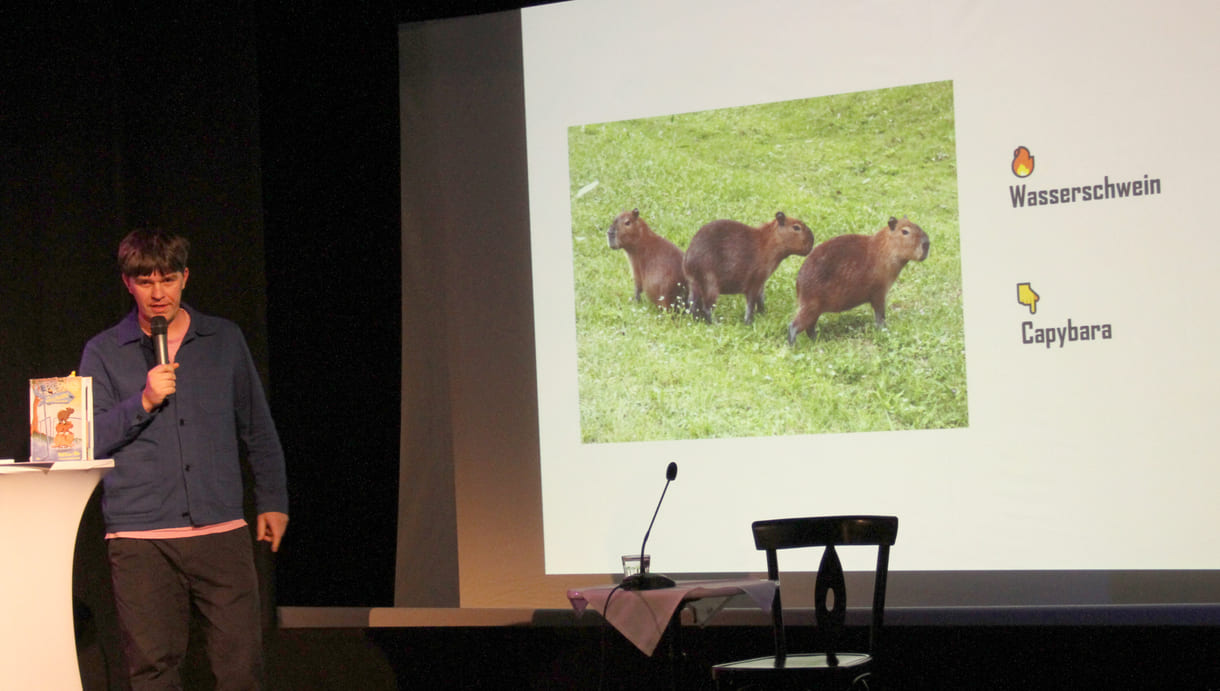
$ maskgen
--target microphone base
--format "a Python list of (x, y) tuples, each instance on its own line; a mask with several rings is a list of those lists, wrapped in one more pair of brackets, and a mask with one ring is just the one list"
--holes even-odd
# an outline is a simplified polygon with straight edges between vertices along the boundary
[(620, 589), (629, 591), (662, 589), (674, 587), (676, 584), (674, 580), (665, 575), (647, 572), (644, 572), (624, 578), (620, 585)]

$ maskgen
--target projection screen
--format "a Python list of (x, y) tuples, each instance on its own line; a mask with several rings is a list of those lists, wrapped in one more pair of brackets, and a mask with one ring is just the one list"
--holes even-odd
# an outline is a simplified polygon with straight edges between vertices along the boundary
[[(649, 543), (658, 569), (685, 572), (732, 572), (758, 568), (747, 526), (752, 519), (806, 514), (885, 513), (901, 518), (901, 543), (891, 567), (901, 571), (1207, 570), (1220, 568), (1220, 537), (1186, 528), (1213, 525), (1219, 516), (1211, 417), (1217, 408), (1216, 294), (1205, 225), (1215, 184), (1214, 78), (1220, 59), (1208, 44), (1220, 11), (1205, 3), (763, 2), (565, 2), (522, 12), (546, 568), (555, 573), (613, 571), (620, 554), (637, 549), (670, 460), (681, 466)], [(722, 295), (713, 324), (662, 315), (646, 298), (636, 303), (628, 258), (607, 245), (607, 228), (618, 212), (635, 209), (682, 249), (702, 224), (726, 216), (757, 226), (778, 209), (807, 221), (819, 242), (844, 233), (873, 233), (891, 216), (909, 215), (931, 238), (927, 260), (908, 263), (889, 292), (888, 329), (876, 331), (869, 305), (821, 318), (817, 339), (786, 342), (801, 255), (785, 259), (767, 285), (767, 313), (746, 325), (741, 295)], [(611, 286), (611, 296), (589, 294), (582, 285)], [(851, 408), (878, 408), (878, 415), (854, 416)]]

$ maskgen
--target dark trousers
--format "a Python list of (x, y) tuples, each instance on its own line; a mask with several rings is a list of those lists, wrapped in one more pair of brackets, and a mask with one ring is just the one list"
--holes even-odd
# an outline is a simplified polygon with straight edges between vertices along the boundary
[(124, 654), (133, 691), (182, 688), (181, 666), (187, 651), (192, 611), (197, 612), (209, 663), (216, 678), (216, 691), (260, 689), (262, 673), (262, 647), (258, 585), (249, 530), (243, 528), (213, 535), (164, 540), (114, 538), (108, 541), (108, 551)]

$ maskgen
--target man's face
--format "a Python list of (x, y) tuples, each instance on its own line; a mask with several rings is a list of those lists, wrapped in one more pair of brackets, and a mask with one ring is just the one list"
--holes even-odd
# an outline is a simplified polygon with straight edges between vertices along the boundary
[(189, 270), (184, 268), (181, 272), (172, 272), (164, 275), (159, 272), (135, 277), (123, 276), (124, 283), (136, 304), (141, 327), (146, 331), (153, 316), (162, 316), (171, 324), (179, 313), (182, 292), (186, 286)]

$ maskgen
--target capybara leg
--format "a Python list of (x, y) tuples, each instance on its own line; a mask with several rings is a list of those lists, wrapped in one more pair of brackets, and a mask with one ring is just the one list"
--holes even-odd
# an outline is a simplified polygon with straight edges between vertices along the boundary
[[(795, 346), (796, 339), (802, 330), (798, 327), (797, 322), (793, 321), (789, 326), (788, 331), (788, 344), (791, 346)], [(816, 336), (816, 324), (815, 324), (803, 329), (810, 339), (814, 340)]]
[(708, 289), (705, 294), (701, 296), (702, 303), (701, 312), (703, 319), (709, 323), (711, 323), (713, 319), (712, 315), (719, 296), (718, 290), (712, 289)]
[(874, 311), (875, 323), (878, 328), (885, 328), (885, 296), (884, 294), (877, 298), (872, 299), (872, 306)]
[(763, 314), (765, 311), (764, 298), (761, 290), (758, 294), (753, 296), (747, 295), (745, 321), (748, 324), (752, 324), (755, 315)]
[(702, 296), (696, 287), (692, 284), (689, 289), (686, 310), (695, 318), (699, 318), (702, 307)]
[(814, 314), (811, 319), (805, 310), (801, 309), (790, 324), (788, 331), (788, 341), (790, 346), (795, 344), (796, 339), (799, 333), (803, 331), (813, 340), (816, 334), (816, 323), (820, 314)]
[(709, 313), (702, 295), (693, 298), (691, 310), (695, 319), (707, 321), (709, 320)]

